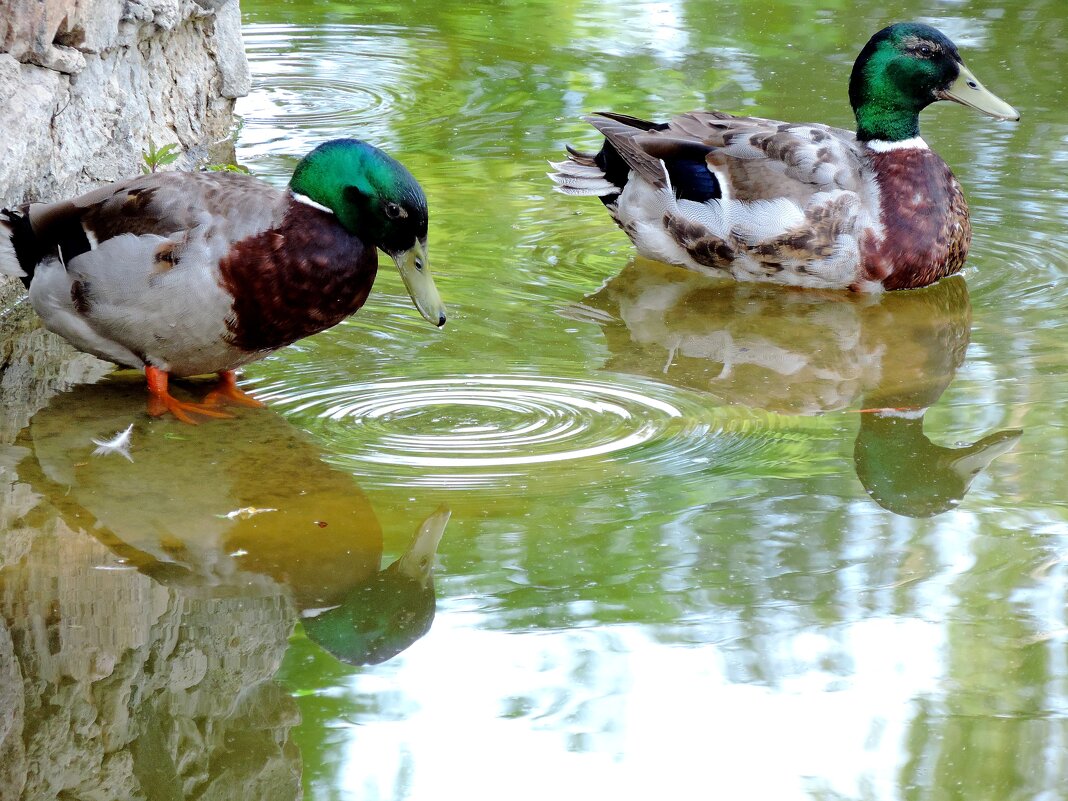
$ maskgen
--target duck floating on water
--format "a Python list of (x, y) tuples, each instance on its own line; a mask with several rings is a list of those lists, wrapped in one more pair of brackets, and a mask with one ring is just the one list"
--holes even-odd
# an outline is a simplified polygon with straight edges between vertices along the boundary
[[(406, 167), (379, 149), (357, 139), (337, 139), (321, 144), (299, 162), (285, 191), (250, 176), (227, 172), (155, 173), (108, 185), (73, 199), (52, 203), (33, 203), (0, 212), (0, 274), (21, 278), (44, 325), (84, 352), (147, 373), (151, 415), (170, 413), (186, 422), (195, 422), (191, 415), (230, 416), (215, 407), (222, 400), (260, 405), (236, 388), (235, 369), (299, 339), (327, 329), (357, 311), (367, 299), (377, 273), (377, 246), (394, 259), (413, 302), (424, 318), (440, 328), (447, 318), (430, 272), (427, 254), (428, 209), (425, 193)], [(168, 377), (218, 373), (221, 382), (202, 404), (179, 401), (168, 392)]]
[(713, 111), (682, 114), (663, 124), (605, 112), (585, 118), (606, 137), (596, 155), (568, 148), (568, 159), (553, 165), (556, 190), (565, 194), (598, 196), (643, 256), (709, 274), (805, 287), (844, 288), (864, 292), (922, 287), (961, 270), (972, 238), (967, 206), (960, 185), (947, 165), (920, 137), (918, 113), (932, 102), (951, 99), (1000, 120), (1019, 120), (1019, 112), (985, 89), (964, 64), (956, 46), (939, 30), (922, 23), (896, 23), (876, 33), (863, 48), (852, 69), (848, 95), (857, 120), (856, 134), (821, 124), (796, 124)]

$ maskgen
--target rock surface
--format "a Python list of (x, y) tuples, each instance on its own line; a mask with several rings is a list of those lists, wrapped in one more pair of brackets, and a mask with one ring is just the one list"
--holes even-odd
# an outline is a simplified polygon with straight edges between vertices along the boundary
[(208, 145), (226, 138), (231, 130), (234, 99), (248, 92), (249, 74), (240, 33), (240, 12), (236, 0), (0, 0), (0, 137), (6, 148), (0, 159), (0, 203), (10, 204), (27, 200), (51, 200), (136, 173), (150, 136), (157, 145), (174, 141), (192, 159), (204, 156)]
[(114, 366), (88, 354), (79, 353), (58, 336), (39, 327), (37, 317), (26, 301), (10, 307), (6, 316), (0, 318), (0, 472), (2, 472), (4, 446), (11, 444), (20, 430), (28, 423), (33, 414), (45, 405), (53, 395), (77, 384), (95, 382), (112, 371)]

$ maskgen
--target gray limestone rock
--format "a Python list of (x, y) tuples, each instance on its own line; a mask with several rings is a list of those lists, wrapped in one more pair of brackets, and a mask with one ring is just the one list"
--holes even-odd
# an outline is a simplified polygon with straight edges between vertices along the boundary
[(0, 204), (70, 196), (98, 183), (136, 174), (150, 136), (157, 144), (175, 142), (189, 157), (184, 167), (204, 156), (208, 146), (227, 137), (231, 131), (234, 99), (249, 91), (249, 71), (242, 47), (238, 1), (147, 0), (0, 0), (0, 136), (7, 146), (0, 158)]
[(4, 620), (0, 616), (0, 801), (13, 801), (21, 796), (27, 773), (25, 749), (22, 738), (24, 726), (24, 702), (21, 671), (15, 655), (12, 641)]
[[(249, 91), (249, 72), (241, 38), (238, 0), (0, 0), (0, 193), (0, 207), (36, 200), (53, 200), (76, 195), (96, 185), (138, 174), (150, 138), (155, 144), (176, 143), (184, 154), (176, 167), (192, 168), (204, 159), (210, 147), (231, 136), (234, 99)], [(75, 353), (50, 335), (32, 333), (35, 316), (17, 303), (24, 291), (19, 281), (0, 276), (0, 441), (7, 443), (34, 410), (69, 379), (94, 380), (107, 369), (100, 361)]]

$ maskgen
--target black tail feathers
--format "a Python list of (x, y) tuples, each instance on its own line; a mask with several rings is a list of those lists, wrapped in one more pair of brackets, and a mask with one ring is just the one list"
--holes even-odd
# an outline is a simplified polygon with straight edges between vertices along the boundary
[(41, 254), (38, 251), (37, 240), (27, 214), (22, 210), (0, 209), (0, 273), (19, 278), (28, 289)]

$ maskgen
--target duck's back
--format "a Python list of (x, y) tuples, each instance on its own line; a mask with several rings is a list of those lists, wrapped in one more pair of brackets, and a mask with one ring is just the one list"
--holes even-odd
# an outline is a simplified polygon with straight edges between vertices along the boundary
[[(285, 209), (282, 192), (251, 176), (226, 172), (169, 172), (144, 175), (105, 186), (72, 199), (49, 203), (26, 204), (19, 209), (29, 224), (36, 249), (39, 258), (54, 254), (69, 263), (91, 250), (95, 250), (122, 235), (172, 237), (178, 234), (196, 232), (197, 237), (217, 247), (244, 238), (276, 224)], [(32, 274), (35, 263), (28, 262), (16, 238), (15, 244), (23, 269)]]

